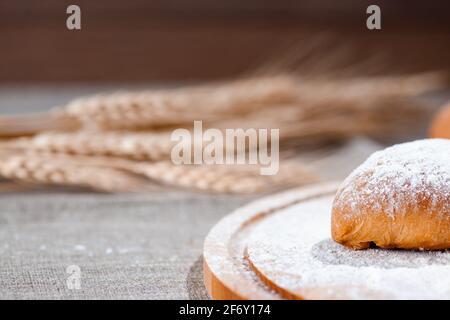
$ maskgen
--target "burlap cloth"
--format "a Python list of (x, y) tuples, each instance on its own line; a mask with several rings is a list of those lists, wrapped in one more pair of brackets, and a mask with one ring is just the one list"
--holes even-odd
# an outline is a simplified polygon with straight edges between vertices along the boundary
[[(245, 201), (243, 198), (176, 194), (127, 195), (51, 194), (42, 193), (30, 195), (5, 195), (0, 197), (0, 299), (30, 298), (35, 299), (64, 299), (68, 298), (95, 299), (194, 299), (207, 298), (202, 282), (201, 263), (202, 241), (209, 228), (222, 216)], [(81, 272), (80, 289), (69, 289), (66, 283), (68, 265), (79, 265)]]

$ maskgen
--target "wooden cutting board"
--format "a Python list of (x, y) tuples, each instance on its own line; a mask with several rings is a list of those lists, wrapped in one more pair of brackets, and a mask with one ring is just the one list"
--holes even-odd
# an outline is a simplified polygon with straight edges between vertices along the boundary
[(335, 182), (297, 189), (267, 197), (240, 208), (221, 220), (209, 233), (204, 243), (204, 281), (209, 294), (214, 299), (428, 299), (450, 298), (450, 255), (448, 251), (429, 252), (375, 249), (356, 251), (344, 247), (330, 240), (330, 218), (332, 202), (338, 186)]

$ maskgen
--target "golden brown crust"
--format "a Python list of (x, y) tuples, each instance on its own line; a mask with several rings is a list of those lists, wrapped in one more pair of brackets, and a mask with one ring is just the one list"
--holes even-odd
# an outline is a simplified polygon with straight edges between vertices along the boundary
[[(355, 217), (350, 219), (345, 215), (353, 209), (348, 203), (336, 201), (332, 212), (332, 236), (335, 241), (349, 247), (356, 249), (365, 249), (373, 245), (383, 248), (426, 249), (432, 250), (450, 248), (450, 218), (442, 218), (442, 213), (445, 209), (445, 205), (443, 201), (430, 209), (430, 198), (425, 195), (419, 195), (421, 205), (417, 208), (415, 204), (407, 204), (403, 205), (396, 210), (395, 217), (390, 216), (385, 209), (391, 205), (382, 199), (379, 200), (380, 207), (374, 208), (371, 205), (363, 204), (364, 214)], [(337, 197), (338, 201), (341, 195), (339, 193)], [(363, 192), (361, 188), (356, 192)]]
[(450, 104), (449, 102), (446, 106), (442, 107), (442, 108), (436, 116), (433, 121), (430, 130), (430, 137), (435, 138), (445, 138), (450, 139)]
[[(434, 148), (426, 149), (420, 154), (414, 154), (414, 149), (419, 147), (409, 147), (396, 153), (388, 150), (387, 154), (391, 153), (387, 158), (382, 151), (370, 158), (347, 179), (338, 191), (332, 209), (332, 236), (335, 241), (349, 247), (356, 249), (365, 249), (373, 245), (383, 248), (424, 249), (430, 250), (450, 248), (450, 194), (449, 189), (450, 179), (448, 175), (449, 169), (450, 141), (441, 140)], [(421, 148), (427, 145), (427, 140), (422, 140)], [(412, 164), (415, 158), (419, 159), (414, 166)], [(413, 170), (408, 170), (408, 165), (413, 166)], [(392, 161), (386, 161), (389, 157)]]

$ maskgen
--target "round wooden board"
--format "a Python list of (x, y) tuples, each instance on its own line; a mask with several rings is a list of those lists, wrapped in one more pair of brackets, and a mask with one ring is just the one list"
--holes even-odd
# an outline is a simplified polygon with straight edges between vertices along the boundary
[(205, 240), (204, 247), (204, 282), (210, 297), (214, 299), (273, 299), (294, 298), (296, 297), (283, 295), (281, 290), (276, 291), (277, 287), (262, 277), (253, 267), (247, 258), (246, 249), (246, 242), (253, 229), (265, 218), (278, 211), (310, 199), (336, 194), (338, 183), (330, 183), (295, 189), (258, 200), (238, 209), (218, 222), (211, 230)]
[(222, 219), (209, 233), (204, 243), (204, 279), (207, 290), (213, 299), (450, 299), (450, 251), (422, 251), (374, 249), (364, 250), (352, 250), (335, 243), (330, 238), (330, 223), (331, 206), (338, 184), (332, 183), (296, 189), (264, 198), (240, 208)]

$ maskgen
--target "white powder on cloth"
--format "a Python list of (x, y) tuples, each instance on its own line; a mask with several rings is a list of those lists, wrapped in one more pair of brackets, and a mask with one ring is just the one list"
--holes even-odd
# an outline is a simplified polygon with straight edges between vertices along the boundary
[(400, 207), (404, 208), (406, 204), (417, 207), (425, 198), (430, 202), (430, 211), (439, 204), (444, 204), (441, 217), (449, 220), (450, 206), (450, 139), (426, 139), (395, 145), (384, 150), (376, 152), (369, 157), (364, 163), (352, 172), (339, 189), (336, 205), (340, 206), (346, 203), (350, 203), (351, 209), (343, 216), (349, 219), (353, 219), (355, 215), (363, 214), (368, 206), (376, 210), (382, 210), (393, 218)]
[(328, 196), (303, 202), (280, 211), (264, 219), (252, 232), (247, 243), (247, 251), (250, 260), (258, 270), (279, 287), (301, 295), (305, 288), (320, 288), (323, 292), (323, 297), (362, 299), (374, 298), (397, 299), (450, 299), (450, 252), (446, 251), (429, 252), (423, 251), (407, 251), (376, 249), (355, 251), (333, 243), (330, 239), (330, 214), (333, 197)]

